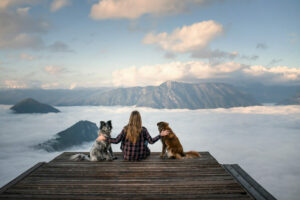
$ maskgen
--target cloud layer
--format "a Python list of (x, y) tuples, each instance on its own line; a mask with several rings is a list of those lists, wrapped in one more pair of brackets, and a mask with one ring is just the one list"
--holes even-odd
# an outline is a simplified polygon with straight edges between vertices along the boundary
[(149, 66), (143, 66), (138, 68), (134, 66), (117, 70), (112, 73), (113, 83), (116, 86), (134, 86), (157, 85), (169, 80), (187, 80), (191, 81), (200, 80), (217, 80), (233, 82), (238, 81), (259, 81), (267, 84), (274, 83), (300, 83), (300, 68), (291, 68), (284, 66), (280, 66), (269, 68), (262, 66), (251, 66), (245, 65), (235, 62), (231, 62), (216, 64), (215, 65), (200, 61), (192, 61), (190, 62), (173, 62), (165, 64)]
[[(0, 105), (0, 187), (38, 162), (49, 161), (62, 152), (48, 153), (41, 150), (34, 150), (32, 146), (47, 140), (59, 132), (66, 129), (80, 120), (88, 120), (98, 124), (100, 120), (112, 120), (113, 125), (112, 136), (115, 137), (128, 122), (130, 112), (135, 109), (140, 110), (143, 121), (143, 126), (147, 127), (151, 136), (155, 136), (159, 133), (155, 124), (159, 121), (167, 121), (179, 138), (185, 150), (208, 151), (222, 164), (237, 163), (278, 199), (284, 199), (295, 200), (299, 198), (300, 173), (299, 168), (300, 160), (298, 144), (300, 139), (299, 131), (300, 107), (296, 106), (264, 107), (265, 106), (226, 109), (180, 110), (162, 110), (147, 108), (121, 107), (95, 107), (91, 106), (77, 107), (58, 107), (62, 112), (58, 114), (14, 115), (9, 110), (9, 106)], [(93, 142), (67, 150), (70, 151), (89, 151)], [(161, 145), (159, 141), (153, 145), (148, 145), (152, 152), (161, 152)], [(120, 151), (120, 144), (112, 145), (113, 151)]]

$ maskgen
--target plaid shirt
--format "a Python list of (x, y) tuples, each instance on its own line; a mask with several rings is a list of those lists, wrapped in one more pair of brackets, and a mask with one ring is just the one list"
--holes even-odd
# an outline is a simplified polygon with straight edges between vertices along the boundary
[(142, 132), (141, 130), (140, 136), (136, 143), (137, 144), (134, 144), (126, 138), (126, 133), (123, 128), (121, 133), (115, 138), (108, 138), (108, 142), (116, 144), (122, 141), (120, 149), (122, 150), (124, 157), (125, 160), (131, 160), (129, 161), (135, 160), (139, 160), (144, 159), (148, 156), (150, 155), (150, 150), (147, 145), (147, 141), (151, 144), (155, 143), (155, 142), (161, 138), (161, 136), (159, 135), (153, 138), (150, 136), (146, 128), (142, 126)]

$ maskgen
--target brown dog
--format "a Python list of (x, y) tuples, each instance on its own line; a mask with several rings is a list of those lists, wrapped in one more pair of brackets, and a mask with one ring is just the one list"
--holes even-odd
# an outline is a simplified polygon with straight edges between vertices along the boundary
[(191, 151), (184, 153), (183, 148), (178, 138), (169, 126), (169, 124), (165, 122), (159, 122), (157, 124), (159, 132), (163, 131), (164, 130), (169, 130), (169, 134), (161, 138), (162, 144), (162, 150), (161, 157), (162, 159), (165, 155), (167, 149), (167, 154), (168, 158), (184, 159), (185, 158), (195, 158), (200, 157), (200, 154), (198, 152), (192, 151)]

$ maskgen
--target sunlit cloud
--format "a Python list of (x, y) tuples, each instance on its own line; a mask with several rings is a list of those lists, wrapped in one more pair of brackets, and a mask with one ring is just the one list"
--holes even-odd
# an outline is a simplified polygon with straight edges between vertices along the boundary
[(12, 80), (5, 80), (4, 83), (6, 88), (14, 89), (18, 89), (27, 88), (28, 86), (24, 81)]
[(142, 16), (147, 14), (152, 15), (169, 15), (188, 11), (188, 8), (194, 5), (200, 5), (209, 1), (205, 0), (184, 0), (186, 1), (178, 0), (151, 0), (153, 1), (145, 0), (99, 0), (98, 3), (93, 5), (91, 9), (91, 13), (90, 14), (91, 18), (99, 20), (110, 19), (136, 19)]
[(58, 75), (66, 72), (68, 71), (64, 68), (57, 66), (47, 65), (49, 66), (44, 67), (44, 71), (49, 74), (52, 75)]
[(164, 50), (168, 52), (183, 53), (188, 52), (192, 52), (206, 48), (207, 46), (212, 40), (223, 32), (223, 26), (212, 20), (208, 20), (210, 21), (205, 21), (193, 24), (189, 26), (185, 26), (178, 28), (176, 28), (173, 32), (169, 34), (165, 32), (159, 33), (158, 34), (152, 33), (148, 33), (143, 40), (143, 44), (154, 44)]
[(44, 89), (52, 89), (57, 88), (61, 85), (57, 82), (52, 82), (50, 83), (45, 83), (41, 85), (41, 88)]
[(71, 83), (71, 84), (69, 88), (70, 90), (71, 88), (71, 90), (76, 88), (77, 87), (77, 83)]
[(165, 64), (151, 66), (135, 67), (131, 67), (118, 70), (114, 71), (112, 75), (113, 77), (113, 84), (116, 86), (129, 86), (152, 85), (158, 85), (166, 81), (171, 80), (194, 79), (207, 79), (212, 78), (223, 77), (227, 74), (238, 70), (242, 68), (242, 65), (238, 63), (230, 62), (213, 66), (205, 62), (199, 61), (193, 61), (189, 62), (173, 62)]
[(243, 71), (247, 74), (258, 77), (264, 77), (269, 75), (271, 79), (275, 79), (273, 80), (279, 82), (284, 81), (295, 81), (300, 79), (300, 68), (290, 68), (286, 66), (279, 66), (268, 68), (260, 65), (256, 65), (248, 68), (243, 69)]
[(238, 80), (242, 80), (246, 82), (257, 81), (264, 83), (281, 83), (300, 82), (300, 69), (296, 68), (290, 68), (286, 66), (278, 66), (269, 68), (262, 66), (250, 66), (235, 62), (228, 62), (216, 64), (212, 64), (201, 61), (191, 61), (189, 62), (173, 62), (165, 64), (137, 67), (133, 66), (114, 71), (112, 74), (113, 80), (113, 84), (116, 86), (134, 86), (157, 85), (169, 80), (178, 81), (196, 81), (203, 80), (207, 81), (214, 80), (214, 81), (219, 80), (229, 82), (235, 82)]
[(51, 12), (55, 12), (63, 8), (64, 7), (71, 5), (71, 1), (69, 0), (54, 0), (52, 3), (50, 8)]
[(35, 59), (37, 57), (33, 56), (29, 55), (30, 54), (22, 53), (22, 55), (21, 53), (19, 57), (21, 58), (19, 59), (31, 61)]

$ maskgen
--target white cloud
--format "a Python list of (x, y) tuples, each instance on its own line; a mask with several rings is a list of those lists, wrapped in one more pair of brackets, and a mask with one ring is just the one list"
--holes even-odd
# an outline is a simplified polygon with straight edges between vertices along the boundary
[(243, 70), (244, 72), (253, 76), (259, 77), (263, 77), (268, 75), (273, 77), (274, 81), (280, 82), (283, 81), (295, 81), (300, 79), (300, 68), (290, 68), (286, 66), (278, 66), (269, 68), (259, 65), (254, 65), (256, 66), (252, 66)]
[[(22, 77), (11, 79), (5, 79), (1, 80), (0, 78), (0, 88), (11, 89), (16, 89), (33, 88), (40, 88), (41, 86), (41, 81), (32, 79), (32, 76), (34, 76), (34, 73), (30, 73)], [(29, 78), (31, 79), (28, 79)]]
[(173, 62), (165, 64), (137, 67), (134, 66), (117, 70), (112, 73), (113, 83), (116, 86), (134, 86), (157, 85), (169, 80), (186, 81), (196, 81), (203, 80), (207, 81), (212, 80), (216, 81), (216, 80), (228, 82), (245, 81), (256, 81), (268, 84), (269, 83), (281, 83), (300, 82), (300, 68), (290, 68), (286, 66), (280, 66), (269, 68), (261, 66), (249, 66), (234, 62), (229, 62), (217, 64), (210, 64), (206, 62), (198, 61), (191, 61), (189, 62)]
[(26, 53), (22, 53), (21, 55), (20, 53), (20, 57), (22, 60), (26, 60), (31, 61), (35, 59), (35, 57), (27, 54)]
[(69, 0), (53, 0), (53, 1), (50, 8), (51, 12), (55, 12), (66, 6), (71, 5), (71, 1)]
[(30, 9), (30, 7), (26, 7), (22, 8), (18, 8), (17, 10), (17, 13), (20, 15), (27, 15)]
[(113, 77), (113, 84), (116, 86), (126, 86), (149, 85), (158, 85), (166, 81), (171, 80), (194, 79), (207, 79), (212, 78), (223, 77), (228, 74), (232, 72), (236, 71), (242, 68), (242, 65), (238, 63), (230, 62), (213, 66), (205, 62), (197, 61), (193, 61), (184, 63), (180, 62), (174, 62), (166, 64), (157, 65), (151, 66), (144, 66), (139, 68), (135, 67), (131, 67), (118, 70), (114, 71), (112, 75)]
[(16, 80), (6, 80), (4, 81), (5, 87), (6, 88), (16, 89), (27, 88), (28, 86), (25, 82)]
[(57, 87), (62, 86), (57, 82), (54, 82), (50, 83), (45, 83), (41, 85), (41, 88), (44, 89), (50, 89), (59, 88)]
[(210, 21), (205, 21), (193, 24), (189, 26), (184, 26), (180, 28), (175, 29), (172, 33), (169, 34), (165, 32), (157, 34), (151, 33), (147, 34), (143, 40), (144, 44), (155, 44), (164, 50), (170, 52), (180, 53), (191, 52), (202, 49), (206, 48), (210, 41), (223, 32), (223, 26), (212, 20), (208, 20)]
[(71, 90), (76, 88), (77, 87), (77, 83), (71, 83), (69, 89), (71, 89)]
[(186, 1), (178, 0), (150, 0), (152, 1), (146, 0), (98, 0), (100, 1), (92, 6), (90, 16), (94, 19), (102, 20), (105, 19), (119, 19), (123, 18), (128, 19), (136, 19), (146, 14), (157, 15), (168, 15), (182, 12), (186, 11), (189, 6), (193, 5), (202, 4), (206, 2), (206, 0), (184, 0)]
[(58, 75), (66, 72), (67, 70), (64, 68), (58, 66), (54, 66), (50, 65), (45, 67), (44, 66), (44, 71), (49, 74), (52, 75)]

